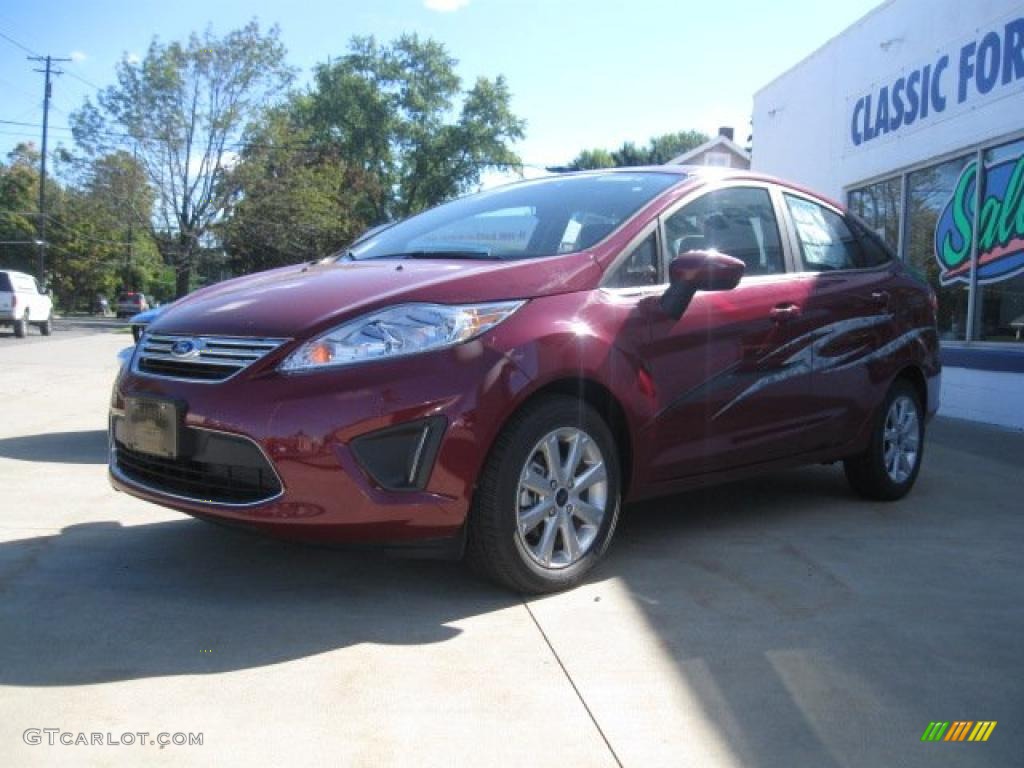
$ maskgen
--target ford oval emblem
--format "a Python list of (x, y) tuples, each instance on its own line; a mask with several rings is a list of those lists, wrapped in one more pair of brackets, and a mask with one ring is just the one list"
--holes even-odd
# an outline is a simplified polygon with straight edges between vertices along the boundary
[(196, 356), (199, 352), (197, 343), (192, 339), (182, 339), (175, 342), (169, 350), (174, 357), (185, 358)]

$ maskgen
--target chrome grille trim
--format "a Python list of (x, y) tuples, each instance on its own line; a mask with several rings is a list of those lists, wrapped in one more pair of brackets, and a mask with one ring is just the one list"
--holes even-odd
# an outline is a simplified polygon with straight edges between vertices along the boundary
[[(139, 341), (132, 362), (132, 371), (140, 376), (205, 383), (218, 383), (228, 380), (290, 340), (279, 338), (210, 336), (201, 335), (146, 333)], [(171, 351), (175, 344), (182, 341), (192, 341), (196, 348), (190, 353), (185, 355), (176, 355)]]

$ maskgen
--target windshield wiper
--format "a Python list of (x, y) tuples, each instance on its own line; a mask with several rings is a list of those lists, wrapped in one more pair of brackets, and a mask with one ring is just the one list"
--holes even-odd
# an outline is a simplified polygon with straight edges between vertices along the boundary
[(381, 259), (466, 259), (491, 260), (501, 260), (501, 256), (494, 255), (487, 249), (474, 250), (420, 250), (378, 255), (366, 258)]

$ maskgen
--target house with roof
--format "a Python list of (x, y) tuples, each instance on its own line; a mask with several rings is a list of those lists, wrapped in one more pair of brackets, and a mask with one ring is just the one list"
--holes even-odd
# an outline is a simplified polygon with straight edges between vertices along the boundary
[(696, 165), (713, 166), (743, 169), (750, 169), (751, 155), (734, 141), (734, 128), (722, 126), (717, 136), (693, 149), (670, 160), (667, 164), (678, 165)]

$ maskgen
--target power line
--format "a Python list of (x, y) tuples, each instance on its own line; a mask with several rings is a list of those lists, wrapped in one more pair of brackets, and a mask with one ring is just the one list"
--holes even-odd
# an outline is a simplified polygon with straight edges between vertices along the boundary
[(72, 71), (67, 71), (66, 74), (72, 78), (98, 91), (102, 91), (102, 88), (84, 77), (79, 75)]
[(20, 42), (0, 30), (0, 37), (25, 52), (33, 56), (39, 56), (39, 54)]

